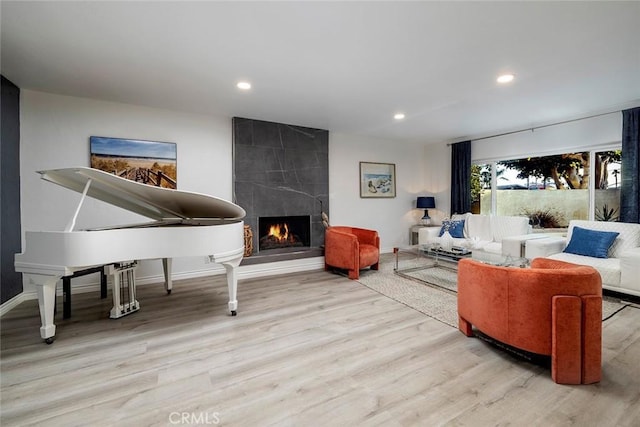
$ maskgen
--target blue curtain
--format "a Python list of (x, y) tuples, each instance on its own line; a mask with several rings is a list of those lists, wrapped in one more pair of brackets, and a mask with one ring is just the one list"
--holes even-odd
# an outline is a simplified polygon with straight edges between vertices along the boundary
[(622, 111), (623, 117), (622, 142), (622, 161), (621, 166), (622, 172), (620, 222), (640, 223), (640, 107), (635, 108)]
[(451, 214), (471, 212), (471, 141), (465, 141), (456, 144), (452, 144), (451, 181)]

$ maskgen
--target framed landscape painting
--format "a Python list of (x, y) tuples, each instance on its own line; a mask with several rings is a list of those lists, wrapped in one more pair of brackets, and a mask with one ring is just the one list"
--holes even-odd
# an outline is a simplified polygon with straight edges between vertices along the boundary
[(124, 178), (149, 185), (173, 189), (177, 189), (177, 147), (174, 143), (94, 136), (90, 136), (90, 167), (117, 175)]
[(395, 164), (386, 163), (360, 162), (360, 198), (392, 198), (396, 197), (396, 181)]

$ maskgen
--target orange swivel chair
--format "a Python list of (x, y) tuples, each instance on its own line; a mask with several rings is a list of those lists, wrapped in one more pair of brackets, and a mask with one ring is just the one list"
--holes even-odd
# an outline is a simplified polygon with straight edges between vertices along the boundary
[(561, 261), (537, 257), (531, 263), (531, 268), (502, 267), (490, 265), (471, 259), (461, 260), (458, 265), (458, 310), (460, 331), (467, 336), (473, 336), (472, 326), (489, 336), (519, 349), (551, 357), (551, 374), (554, 381), (561, 384), (589, 384), (601, 381), (602, 288), (600, 275), (593, 267), (573, 264)]
[(377, 231), (353, 227), (337, 226), (331, 226), (325, 230), (325, 270), (329, 270), (332, 267), (348, 270), (348, 278), (354, 280), (359, 279), (359, 270), (370, 266), (374, 270), (378, 270), (379, 263), (380, 241)]

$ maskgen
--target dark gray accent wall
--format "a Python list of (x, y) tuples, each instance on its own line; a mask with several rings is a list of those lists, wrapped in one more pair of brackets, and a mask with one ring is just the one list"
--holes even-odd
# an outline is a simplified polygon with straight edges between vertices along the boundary
[(329, 215), (328, 152), (328, 142), (329, 132), (324, 130), (236, 117), (233, 121), (234, 202), (246, 210), (245, 224), (250, 226), (254, 233), (254, 252), (258, 248), (257, 217), (265, 216), (311, 215), (311, 247), (320, 247), (324, 245), (324, 229), (321, 216), (322, 209)]
[(23, 291), (22, 276), (14, 271), (14, 254), (21, 252), (20, 180), (20, 89), (6, 78), (1, 75), (1, 99), (0, 114), (1, 122), (0, 157), (0, 246), (0, 303), (3, 303), (17, 295)]

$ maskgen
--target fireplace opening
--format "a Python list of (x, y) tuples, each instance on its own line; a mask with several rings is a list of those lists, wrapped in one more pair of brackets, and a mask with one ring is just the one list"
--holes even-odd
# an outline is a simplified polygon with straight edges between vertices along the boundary
[(311, 227), (310, 220), (310, 216), (292, 216), (258, 217), (259, 240), (259, 250), (264, 250), (288, 248), (303, 247), (310, 247), (310, 231)]

